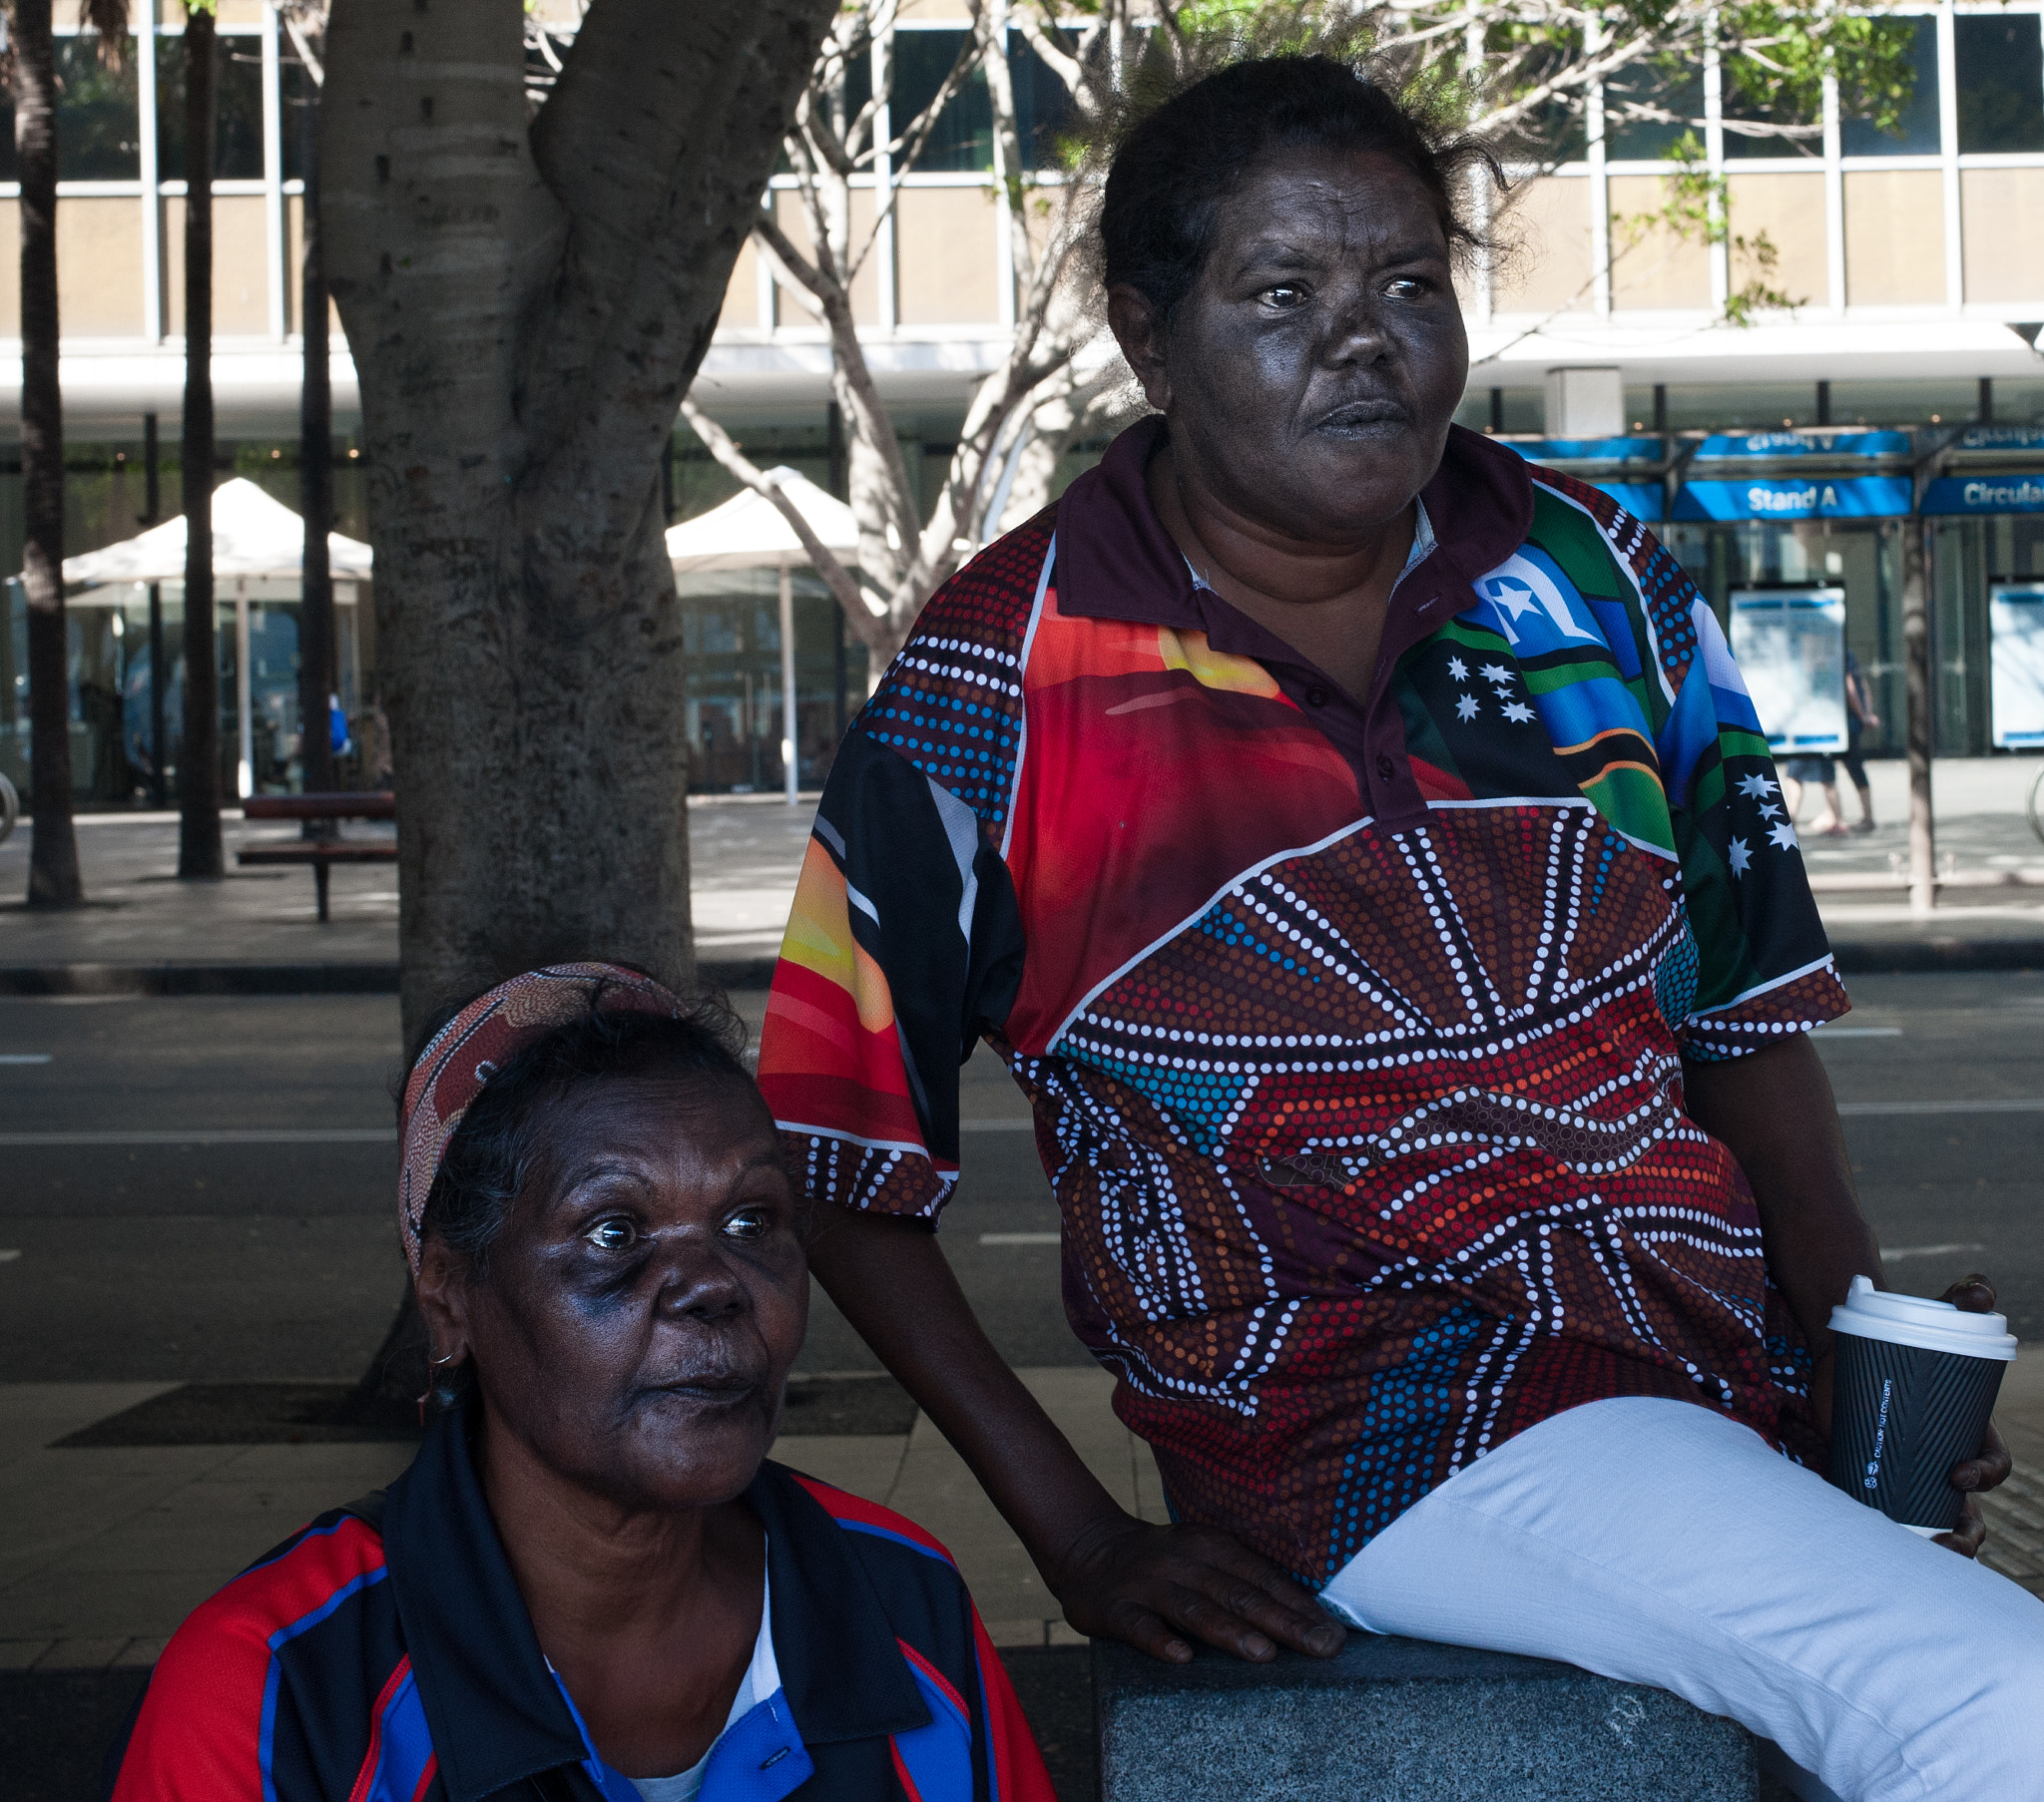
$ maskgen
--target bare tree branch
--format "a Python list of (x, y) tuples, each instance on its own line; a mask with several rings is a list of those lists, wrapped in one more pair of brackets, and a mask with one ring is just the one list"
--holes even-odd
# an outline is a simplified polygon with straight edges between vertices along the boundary
[(681, 413), (722, 467), (774, 506), (790, 526), (812, 566), (830, 588), (854, 634), (873, 651), (887, 652), (886, 634), (877, 622), (885, 617), (885, 602), (874, 606), (838, 557), (818, 539), (808, 522), (774, 478), (748, 460), (725, 431), (690, 401), (684, 400)]

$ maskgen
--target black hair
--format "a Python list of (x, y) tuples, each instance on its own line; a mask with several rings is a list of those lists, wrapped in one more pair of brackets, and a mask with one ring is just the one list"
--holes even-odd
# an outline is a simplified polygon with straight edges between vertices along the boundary
[(1167, 324), (1198, 278), (1211, 251), (1220, 206), (1259, 163), (1277, 153), (1305, 147), (1385, 155), (1410, 172), (1431, 196), (1450, 250), (1488, 247), (1458, 208), (1457, 191), (1469, 171), (1482, 168), (1501, 186), (1504, 180), (1491, 150), (1480, 139), (1453, 135), (1439, 102), (1424, 93), (1404, 103), (1348, 63), (1328, 56), (1281, 55), (1237, 62), (1184, 88), (1138, 119), (1113, 153), (1100, 220), (1105, 286), (1133, 285), (1159, 309)]
[[(473, 1275), (485, 1274), (490, 1252), (544, 1150), (539, 1129), (550, 1108), (583, 1086), (607, 1080), (702, 1078), (733, 1080), (759, 1094), (743, 1061), (745, 1028), (721, 997), (703, 995), (679, 1018), (604, 1005), (605, 986), (593, 983), (587, 1011), (521, 1048), (492, 1073), (447, 1143), (423, 1208), (420, 1237), (435, 1236), (464, 1259)], [(422, 1037), (420, 1052), (460, 1007), (445, 1010)]]

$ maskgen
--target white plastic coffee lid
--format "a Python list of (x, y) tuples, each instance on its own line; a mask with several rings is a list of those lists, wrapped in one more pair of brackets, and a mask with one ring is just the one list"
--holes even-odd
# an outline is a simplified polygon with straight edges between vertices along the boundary
[(1847, 1302), (1833, 1309), (1829, 1321), (1832, 1332), (1954, 1355), (1989, 1360), (2014, 1361), (2018, 1345), (2003, 1314), (1965, 1312), (1948, 1302), (1875, 1289), (1870, 1277), (1854, 1276), (1851, 1281)]

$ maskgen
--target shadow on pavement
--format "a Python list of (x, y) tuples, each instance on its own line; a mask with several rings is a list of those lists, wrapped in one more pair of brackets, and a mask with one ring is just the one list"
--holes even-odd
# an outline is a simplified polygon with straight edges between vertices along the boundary
[(147, 1682), (148, 1673), (140, 1668), (106, 1671), (0, 1672), (0, 1772), (4, 1772), (6, 1802), (99, 1802), (103, 1759), (116, 1733)]

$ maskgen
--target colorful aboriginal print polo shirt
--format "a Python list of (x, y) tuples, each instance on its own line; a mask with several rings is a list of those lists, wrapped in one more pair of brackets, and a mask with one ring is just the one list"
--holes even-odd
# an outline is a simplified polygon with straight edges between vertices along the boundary
[(1179, 1513), (1223, 1526), (1308, 1582), (1321, 1583), (1420, 1496), (1509, 1436), (1572, 1405), (1621, 1394), (1676, 1397), (1728, 1412), (1791, 1451), (1809, 1443), (1801, 1340), (1767, 1275), (1754, 1200), (1731, 1154), (1684, 1114), (1683, 1061), (1733, 1058), (1846, 1011), (1757, 718), (1709, 606), (1647, 530), (1604, 495), (1457, 428), (1422, 501), (1432, 534), (1393, 591), (1374, 689), (1360, 707), (1282, 642), (1193, 582), (1143, 487), (1161, 420), (1128, 431), (1056, 507), (994, 545), (937, 594), (841, 748), (820, 806), (769, 1002), (759, 1070), (792, 1166), (819, 1202), (935, 1219), (957, 1179), (958, 1065), (984, 1037), (1024, 1089), (1062, 1214), (1064, 1299), (1075, 1331), (1117, 1378), (1116, 1411), (1152, 1445)]

